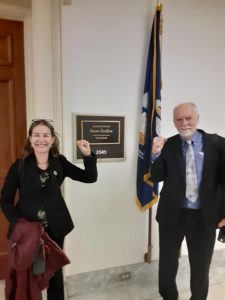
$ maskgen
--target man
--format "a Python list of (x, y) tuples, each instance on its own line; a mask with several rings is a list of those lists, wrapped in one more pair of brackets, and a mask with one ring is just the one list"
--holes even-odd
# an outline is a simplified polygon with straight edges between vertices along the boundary
[(208, 286), (209, 282), (208, 278), (210, 265), (215, 242), (216, 228), (225, 226), (225, 200), (223, 196), (222, 183), (222, 169), (225, 159), (225, 139), (214, 134), (208, 134), (201, 130), (197, 129), (199, 117), (195, 103), (183, 103), (175, 107), (173, 114), (173, 118), (174, 124), (179, 133), (167, 139), (161, 137), (157, 137), (153, 139), (151, 173), (154, 182), (164, 181), (160, 195), (160, 199), (158, 207), (156, 219), (159, 224), (159, 242), (160, 246), (159, 265), (159, 291), (164, 300), (178, 300), (178, 294), (177, 287), (175, 282), (178, 266), (178, 259), (181, 246), (184, 237), (186, 238), (191, 272), (191, 300), (206, 300), (208, 292)]

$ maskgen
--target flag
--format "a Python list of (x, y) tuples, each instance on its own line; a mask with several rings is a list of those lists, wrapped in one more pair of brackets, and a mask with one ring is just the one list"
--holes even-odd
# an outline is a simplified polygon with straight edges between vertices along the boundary
[(160, 21), (162, 5), (157, 5), (154, 17), (151, 34), (148, 56), (144, 89), (143, 101), (140, 119), (139, 144), (138, 155), (137, 178), (137, 204), (141, 211), (145, 211), (147, 209), (152, 207), (158, 200), (158, 183), (154, 184), (151, 180), (150, 168), (151, 158), (151, 150), (153, 138), (159, 135), (160, 131), (161, 115), (161, 80), (160, 37)]

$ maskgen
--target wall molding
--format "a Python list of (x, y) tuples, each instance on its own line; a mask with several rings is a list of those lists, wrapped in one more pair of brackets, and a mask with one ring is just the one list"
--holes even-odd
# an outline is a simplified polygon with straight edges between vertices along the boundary
[(61, 0), (52, 0), (52, 47), (53, 51), (52, 55), (53, 63), (53, 94), (54, 104), (53, 102), (54, 112), (53, 111), (56, 128), (59, 134), (60, 146), (62, 153), (63, 143), (62, 137), (63, 133), (63, 108), (62, 85), (62, 54), (61, 31)]

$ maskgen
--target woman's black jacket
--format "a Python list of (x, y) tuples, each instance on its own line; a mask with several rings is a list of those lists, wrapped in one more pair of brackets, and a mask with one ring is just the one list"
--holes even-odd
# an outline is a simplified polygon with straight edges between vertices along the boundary
[[(33, 154), (22, 160), (18, 160), (13, 163), (8, 172), (1, 193), (1, 199), (0, 201), (2, 210), (10, 224), (8, 235), (9, 237), (16, 223), (21, 217), (31, 221), (37, 221), (37, 213), (40, 208), (44, 206), (47, 214), (48, 222), (50, 228), (53, 234), (56, 238), (61, 238), (68, 234), (74, 227), (70, 214), (62, 195), (60, 187), (65, 177), (69, 177), (73, 180), (89, 183), (95, 182), (97, 178), (96, 156), (93, 154), (90, 156), (84, 158), (84, 169), (79, 168), (68, 161), (65, 157), (61, 155), (57, 157), (49, 156), (49, 168), (50, 178), (44, 187), (42, 187), (35, 157)], [(15, 205), (15, 201), (17, 190), (19, 195), (18, 200)]]

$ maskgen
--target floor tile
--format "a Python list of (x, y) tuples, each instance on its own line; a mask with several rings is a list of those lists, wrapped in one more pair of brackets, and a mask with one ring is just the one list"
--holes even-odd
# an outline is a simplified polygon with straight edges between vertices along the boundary
[[(208, 295), (207, 300), (224, 300), (225, 298), (225, 282), (222, 284), (218, 284), (212, 285), (209, 287), (209, 291)], [(184, 291), (179, 294), (179, 300), (189, 300), (190, 298), (190, 292), (188, 291)], [(156, 298), (152, 298), (151, 300), (162, 300), (161, 296)]]
[[(107, 289), (96, 292), (83, 294), (83, 295), (72, 296), (67, 299), (70, 300), (162, 300), (157, 291), (157, 286), (152, 286), (145, 282), (139, 282), (141, 283), (130, 284), (117, 288)], [(210, 285), (207, 300), (225, 300), (225, 281), (220, 283)], [(179, 294), (179, 300), (190, 300), (190, 291), (184, 291)], [(4, 282), (0, 280), (0, 298), (1, 300), (5, 299), (4, 294)], [(43, 300), (47, 300), (45, 291), (43, 294)]]

